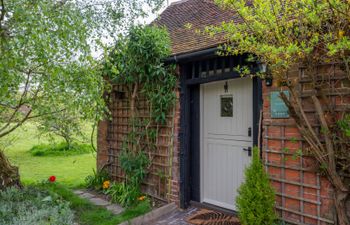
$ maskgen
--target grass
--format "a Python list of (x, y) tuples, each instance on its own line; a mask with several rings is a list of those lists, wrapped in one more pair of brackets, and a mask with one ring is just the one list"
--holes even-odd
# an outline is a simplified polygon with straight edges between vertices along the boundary
[(91, 153), (93, 150), (90, 144), (88, 144), (72, 143), (70, 148), (66, 142), (62, 142), (58, 143), (42, 144), (33, 146), (29, 151), (30, 152), (32, 156), (39, 156), (37, 157), (46, 156), (60, 156), (79, 155), (89, 153)]
[(87, 225), (114, 225), (131, 219), (140, 215), (143, 215), (151, 210), (150, 204), (148, 201), (144, 201), (133, 207), (125, 209), (125, 211), (119, 215), (115, 215), (110, 212), (104, 208), (99, 206), (94, 205), (87, 200), (81, 198), (74, 194), (71, 190), (64, 186), (60, 184), (42, 184), (41, 187), (53, 193), (55, 193), (62, 197), (65, 200), (70, 202), (71, 209), (75, 211), (78, 224)]
[[(49, 137), (43, 137), (39, 138), (37, 129), (34, 123), (27, 123), (7, 137), (6, 140), (2, 140), (2, 147), (6, 146), (5, 153), (13, 164), (19, 167), (21, 177), (23, 184), (29, 184), (48, 179), (49, 176), (53, 175), (57, 177), (57, 181), (70, 187), (81, 186), (84, 182), (86, 176), (92, 173), (92, 169), (96, 168), (96, 161), (95, 154), (90, 153), (81, 155), (61, 156), (33, 157), (28, 150), (36, 145), (49, 143)], [(87, 134), (91, 129), (86, 125), (85, 130)], [(13, 142), (13, 145), (7, 146), (6, 142)], [(58, 139), (57, 141), (62, 141)]]
[[(34, 146), (41, 145), (50, 144), (48, 137), (39, 138), (35, 124), (29, 123), (8, 136), (6, 140), (2, 139), (0, 145), (2, 149), (6, 146), (5, 153), (13, 164), (19, 167), (22, 182), (28, 186), (38, 187), (42, 189), (47, 190), (52, 194), (57, 194), (70, 203), (70, 207), (75, 213), (75, 217), (78, 223), (82, 225), (115, 225), (151, 211), (151, 207), (149, 201), (144, 201), (133, 207), (128, 208), (122, 213), (118, 215), (113, 214), (104, 208), (99, 206), (94, 205), (87, 200), (79, 197), (72, 192), (72, 188), (81, 187), (84, 183), (86, 177), (91, 174), (96, 167), (96, 160), (95, 155), (90, 153), (78, 155), (60, 155), (40, 157), (33, 156), (29, 150)], [(46, 180), (52, 175), (56, 176), (57, 183), (40, 183), (41, 181)], [(7, 146), (7, 141), (15, 143)], [(90, 130), (86, 128), (86, 134)]]

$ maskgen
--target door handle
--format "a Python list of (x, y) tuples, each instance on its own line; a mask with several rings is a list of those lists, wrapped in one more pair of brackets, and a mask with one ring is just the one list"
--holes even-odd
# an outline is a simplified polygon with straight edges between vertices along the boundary
[(243, 150), (248, 152), (248, 153), (249, 158), (252, 154), (252, 148), (250, 147), (246, 148), (243, 148)]

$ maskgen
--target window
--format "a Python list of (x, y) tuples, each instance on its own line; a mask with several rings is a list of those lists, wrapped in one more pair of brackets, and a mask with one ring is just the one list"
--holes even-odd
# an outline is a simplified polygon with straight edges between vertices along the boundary
[(221, 117), (233, 117), (233, 96), (231, 95), (225, 95), (221, 96)]

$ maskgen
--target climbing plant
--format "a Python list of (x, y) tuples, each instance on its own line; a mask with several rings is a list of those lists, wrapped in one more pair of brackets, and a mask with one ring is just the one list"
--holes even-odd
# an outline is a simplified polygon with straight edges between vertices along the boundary
[[(217, 4), (229, 10), (233, 10), (238, 16), (236, 22), (228, 22), (216, 27), (208, 27), (205, 31), (212, 35), (224, 32), (231, 43), (223, 46), (226, 54), (237, 54), (250, 53), (259, 61), (268, 64), (270, 74), (276, 83), (290, 90), (291, 99), (281, 92), (281, 97), (289, 108), (291, 117), (295, 119), (296, 124), (309, 147), (302, 150), (307, 153), (311, 153), (317, 161), (321, 170), (328, 177), (334, 188), (334, 200), (338, 223), (342, 225), (348, 225), (346, 201), (349, 195), (350, 184), (348, 179), (350, 172), (349, 142), (349, 109), (347, 105), (342, 111), (335, 110), (336, 106), (328, 93), (333, 90), (328, 78), (319, 76), (320, 65), (331, 64), (329, 71), (334, 71), (335, 65), (346, 75), (342, 82), (347, 89), (350, 77), (350, 15), (350, 1), (338, 0), (255, 0), (248, 1), (242, 0), (216, 0)], [(305, 108), (301, 101), (298, 86), (300, 79), (296, 77), (289, 77), (289, 71), (296, 67), (302, 67), (305, 72), (305, 78), (310, 80), (311, 95), (308, 99), (313, 106), (320, 129), (313, 125), (312, 119), (306, 115)], [(334, 94), (342, 98), (346, 98), (335, 92)]]
[[(167, 31), (162, 28), (151, 26), (135, 26), (130, 30), (129, 34), (125, 36), (121, 36), (115, 46), (106, 59), (104, 70), (105, 75), (113, 85), (122, 85), (126, 90), (126, 94), (129, 104), (129, 121), (131, 129), (125, 137), (119, 162), (126, 175), (126, 184), (139, 187), (147, 172), (147, 170), (152, 164), (152, 154), (146, 154), (155, 150), (158, 138), (159, 127), (166, 124), (167, 120), (167, 115), (174, 106), (176, 98), (175, 90), (177, 80), (174, 72), (175, 68), (171, 65), (165, 65), (163, 61), (170, 53), (170, 40)], [(137, 108), (137, 101), (141, 98), (145, 98), (149, 108), (149, 118), (141, 118)]]

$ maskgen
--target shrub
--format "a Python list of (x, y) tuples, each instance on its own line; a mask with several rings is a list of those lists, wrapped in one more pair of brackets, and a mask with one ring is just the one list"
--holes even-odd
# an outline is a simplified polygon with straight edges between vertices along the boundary
[(33, 146), (29, 151), (31, 155), (36, 156), (61, 156), (76, 155), (90, 153), (93, 151), (91, 145), (87, 144), (74, 143), (69, 146), (64, 142), (60, 142), (62, 143), (46, 144), (42, 144)]
[(113, 183), (110, 188), (105, 191), (105, 195), (106, 194), (110, 196), (112, 201), (118, 203), (124, 207), (129, 207), (135, 205), (137, 201), (141, 194), (140, 189), (138, 186), (133, 186), (124, 182), (120, 183)]
[(25, 188), (21, 190), (13, 188), (8, 188), (7, 190), (0, 192), (0, 224), (5, 225), (39, 225), (43, 224), (58, 225), (73, 225), (74, 214), (70, 209), (68, 203), (56, 196), (51, 196), (48, 192), (35, 188), (31, 187), (29, 188)]
[(103, 188), (103, 183), (106, 181), (110, 180), (109, 174), (104, 170), (97, 170), (97, 171), (93, 169), (93, 174), (86, 177), (85, 180), (86, 186), (88, 189), (92, 189), (98, 191), (102, 190)]
[(251, 165), (246, 169), (245, 174), (245, 182), (240, 186), (239, 191), (239, 195), (236, 200), (237, 207), (240, 221), (242, 225), (270, 225), (274, 224), (277, 217), (274, 210), (275, 200), (274, 190), (271, 186), (270, 182), (266, 173), (265, 172), (259, 156), (259, 150), (256, 148), (254, 148), (253, 153), (253, 161)]

